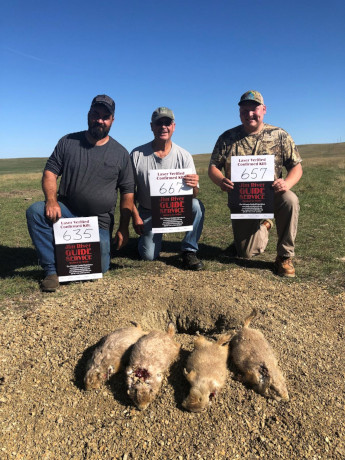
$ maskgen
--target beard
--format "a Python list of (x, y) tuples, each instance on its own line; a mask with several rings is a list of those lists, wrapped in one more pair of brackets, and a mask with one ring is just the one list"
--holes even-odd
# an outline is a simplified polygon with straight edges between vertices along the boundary
[(101, 124), (97, 122), (89, 122), (88, 124), (89, 128), (88, 131), (91, 136), (97, 141), (98, 141), (105, 138), (108, 134), (111, 128)]

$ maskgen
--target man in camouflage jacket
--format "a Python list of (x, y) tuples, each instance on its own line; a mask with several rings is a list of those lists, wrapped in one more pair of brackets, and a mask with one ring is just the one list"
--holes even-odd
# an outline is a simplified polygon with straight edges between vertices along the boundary
[[(274, 195), (274, 212), (278, 234), (277, 253), (275, 264), (275, 271), (279, 276), (295, 277), (295, 271), (292, 261), (298, 224), (299, 204), (298, 197), (290, 190), (300, 179), (303, 173), (301, 163), (301, 158), (293, 140), (289, 134), (282, 129), (262, 122), (267, 111), (263, 98), (259, 92), (251, 90), (243, 94), (239, 102), (241, 125), (226, 131), (218, 138), (211, 157), (208, 174), (212, 181), (224, 191), (231, 192), (235, 185), (231, 180), (231, 156), (256, 155), (275, 155), (275, 179), (273, 183)], [(234, 236), (233, 248), (239, 257), (250, 258), (263, 252), (267, 246), (269, 230), (273, 227), (273, 222), (269, 220), (261, 221), (257, 219), (233, 219), (232, 224)], [(282, 176), (283, 167), (288, 171), (285, 180)]]

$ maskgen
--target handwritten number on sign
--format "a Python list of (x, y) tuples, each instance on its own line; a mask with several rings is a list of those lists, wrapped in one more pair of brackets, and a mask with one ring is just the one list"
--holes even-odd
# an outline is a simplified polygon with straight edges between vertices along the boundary
[(159, 190), (160, 194), (164, 195), (165, 193), (166, 195), (167, 189), (165, 188), (165, 184), (163, 183)]
[(172, 195), (176, 192), (176, 188), (179, 186), (180, 186), (179, 191), (178, 189), (177, 193), (181, 193), (180, 192), (183, 187), (183, 183), (182, 182), (178, 182), (174, 183), (171, 183), (168, 190), (164, 183), (162, 184), (159, 190), (159, 193), (162, 195), (168, 194)]
[(261, 173), (262, 171), (261, 178), (258, 180), (263, 180), (264, 177), (267, 170), (267, 168), (254, 168), (248, 171), (247, 172), (247, 168), (245, 168), (242, 173), (241, 175), (241, 179), (243, 180), (247, 180), (249, 177), (251, 180), (255, 180), (258, 178), (258, 174), (256, 171), (259, 169)]
[(74, 230), (74, 232), (75, 234), (73, 239), (75, 240), (79, 240), (83, 238), (82, 237), (80, 234), (80, 229), (78, 229)]
[(71, 235), (69, 230), (66, 230), (63, 235), (63, 239), (66, 241), (70, 241), (71, 239), (75, 241), (78, 241), (82, 239), (83, 237), (87, 239), (91, 238), (91, 231), (90, 229), (86, 229), (81, 233), (81, 229), (73, 229), (72, 231), (73, 235)]
[(63, 235), (63, 239), (66, 241), (69, 241), (71, 239), (71, 235), (67, 232), (69, 231), (65, 231)]

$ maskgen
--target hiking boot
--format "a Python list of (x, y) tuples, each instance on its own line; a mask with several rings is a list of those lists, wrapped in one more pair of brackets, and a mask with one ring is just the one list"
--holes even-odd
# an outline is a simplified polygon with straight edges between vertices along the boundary
[(59, 287), (59, 282), (57, 274), (50, 274), (52, 275), (47, 275), (41, 283), (41, 290), (44, 292), (55, 292)]
[(274, 225), (272, 220), (271, 219), (267, 219), (265, 220), (260, 224), (263, 225), (268, 229), (266, 230), (270, 231), (273, 227)]
[(295, 277), (295, 270), (291, 258), (284, 258), (279, 256), (278, 255), (274, 264), (274, 269), (275, 273), (279, 276), (286, 277)]
[(185, 269), (186, 269), (198, 271), (203, 269), (204, 265), (202, 261), (198, 259), (195, 252), (189, 251), (185, 251), (182, 253), (183, 265)]

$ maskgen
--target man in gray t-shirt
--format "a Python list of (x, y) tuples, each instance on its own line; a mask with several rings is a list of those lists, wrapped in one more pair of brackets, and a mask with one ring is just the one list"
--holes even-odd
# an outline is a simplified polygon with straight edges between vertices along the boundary
[(160, 255), (162, 240), (162, 233), (152, 233), (152, 220), (149, 178), (149, 170), (160, 169), (191, 169), (193, 173), (184, 176), (184, 183), (193, 188), (192, 212), (193, 216), (193, 230), (186, 232), (181, 244), (183, 263), (184, 268), (194, 270), (201, 270), (204, 265), (197, 257), (198, 243), (203, 227), (204, 213), (204, 205), (196, 198), (199, 188), (199, 177), (196, 173), (194, 162), (191, 154), (171, 141), (172, 136), (175, 129), (175, 120), (173, 112), (165, 107), (159, 107), (153, 112), (151, 120), (151, 129), (154, 135), (153, 141), (133, 149), (130, 155), (132, 161), (136, 185), (135, 199), (139, 207), (133, 206), (133, 226), (136, 232), (140, 236), (138, 244), (138, 251), (143, 260), (154, 260)]
[[(97, 216), (99, 225), (101, 254), (102, 273), (106, 272), (110, 265), (110, 243), (114, 220), (114, 214), (117, 197), (117, 189), (120, 189), (120, 220), (119, 227), (116, 233), (117, 249), (121, 248), (127, 243), (129, 235), (128, 228), (134, 200), (134, 183), (133, 172), (128, 151), (108, 134), (114, 120), (115, 103), (109, 96), (99, 95), (93, 99), (88, 116), (88, 130), (64, 136), (58, 143), (47, 162), (43, 173), (42, 186), (45, 197), (45, 201), (35, 203), (26, 211), (29, 232), (37, 251), (40, 263), (45, 272), (45, 278), (41, 284), (42, 291), (53, 292), (59, 287), (59, 283), (56, 271), (54, 248), (53, 223), (62, 218)], [(61, 177), (59, 189), (57, 191), (57, 177)]]

